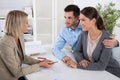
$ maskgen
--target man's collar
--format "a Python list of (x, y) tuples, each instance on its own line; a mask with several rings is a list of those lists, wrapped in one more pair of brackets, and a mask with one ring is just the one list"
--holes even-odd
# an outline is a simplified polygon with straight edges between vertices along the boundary
[[(77, 29), (81, 29), (82, 31), (82, 28), (80, 24), (79, 23), (75, 30)], [(73, 31), (73, 29), (69, 28), (68, 27), (69, 31)]]

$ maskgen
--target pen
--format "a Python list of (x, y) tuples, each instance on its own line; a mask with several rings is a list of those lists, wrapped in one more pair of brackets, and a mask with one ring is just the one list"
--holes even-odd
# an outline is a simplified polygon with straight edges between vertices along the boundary
[(54, 64), (59, 62), (57, 61), (52, 61), (54, 62), (48, 64)]
[(58, 61), (53, 61), (53, 63), (58, 63)]
[(38, 57), (38, 59), (42, 61), (48, 59), (43, 57)]

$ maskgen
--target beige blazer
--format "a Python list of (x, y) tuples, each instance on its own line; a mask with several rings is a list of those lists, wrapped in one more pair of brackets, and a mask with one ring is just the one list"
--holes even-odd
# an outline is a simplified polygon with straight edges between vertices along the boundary
[[(1, 38), (0, 43), (0, 80), (18, 80), (18, 78), (22, 76), (30, 73), (33, 72), (37, 71), (39, 69), (39, 65), (35, 63), (37, 63), (37, 60), (34, 59), (25, 55), (25, 50), (23, 49), (25, 49), (24, 45), (24, 41), (23, 36), (20, 36), (19, 38), (21, 46), (21, 51), (19, 51), (14, 39), (12, 36), (5, 35)], [(29, 65), (31, 66), (23, 67), (22, 68), (22, 63), (24, 63)]]

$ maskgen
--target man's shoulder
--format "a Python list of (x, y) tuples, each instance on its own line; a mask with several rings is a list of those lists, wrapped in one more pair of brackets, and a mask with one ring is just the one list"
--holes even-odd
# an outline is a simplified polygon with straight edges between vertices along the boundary
[(61, 29), (60, 32), (60, 33), (64, 33), (68, 32), (69, 28), (65, 27)]
[(82, 27), (79, 23), (78, 28), (82, 29)]
[(64, 27), (60, 30), (65, 31), (63, 30), (68, 30), (70, 28)]

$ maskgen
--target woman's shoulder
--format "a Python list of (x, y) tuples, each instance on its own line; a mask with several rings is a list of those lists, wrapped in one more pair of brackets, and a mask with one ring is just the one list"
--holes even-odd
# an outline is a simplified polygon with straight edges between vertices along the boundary
[(81, 35), (86, 36), (84, 35), (88, 35), (88, 31), (83, 31), (82, 30)]
[(14, 43), (14, 38), (12, 36), (4, 35), (0, 40), (0, 46), (1, 46), (14, 47), (15, 45), (14, 46), (15, 41)]
[(108, 37), (112, 35), (112, 34), (107, 31), (108, 30), (104, 30), (102, 31), (103, 35), (104, 36)]
[(82, 31), (80, 35), (79, 36), (79, 40), (81, 38), (82, 39), (86, 39), (88, 34), (88, 31)]

